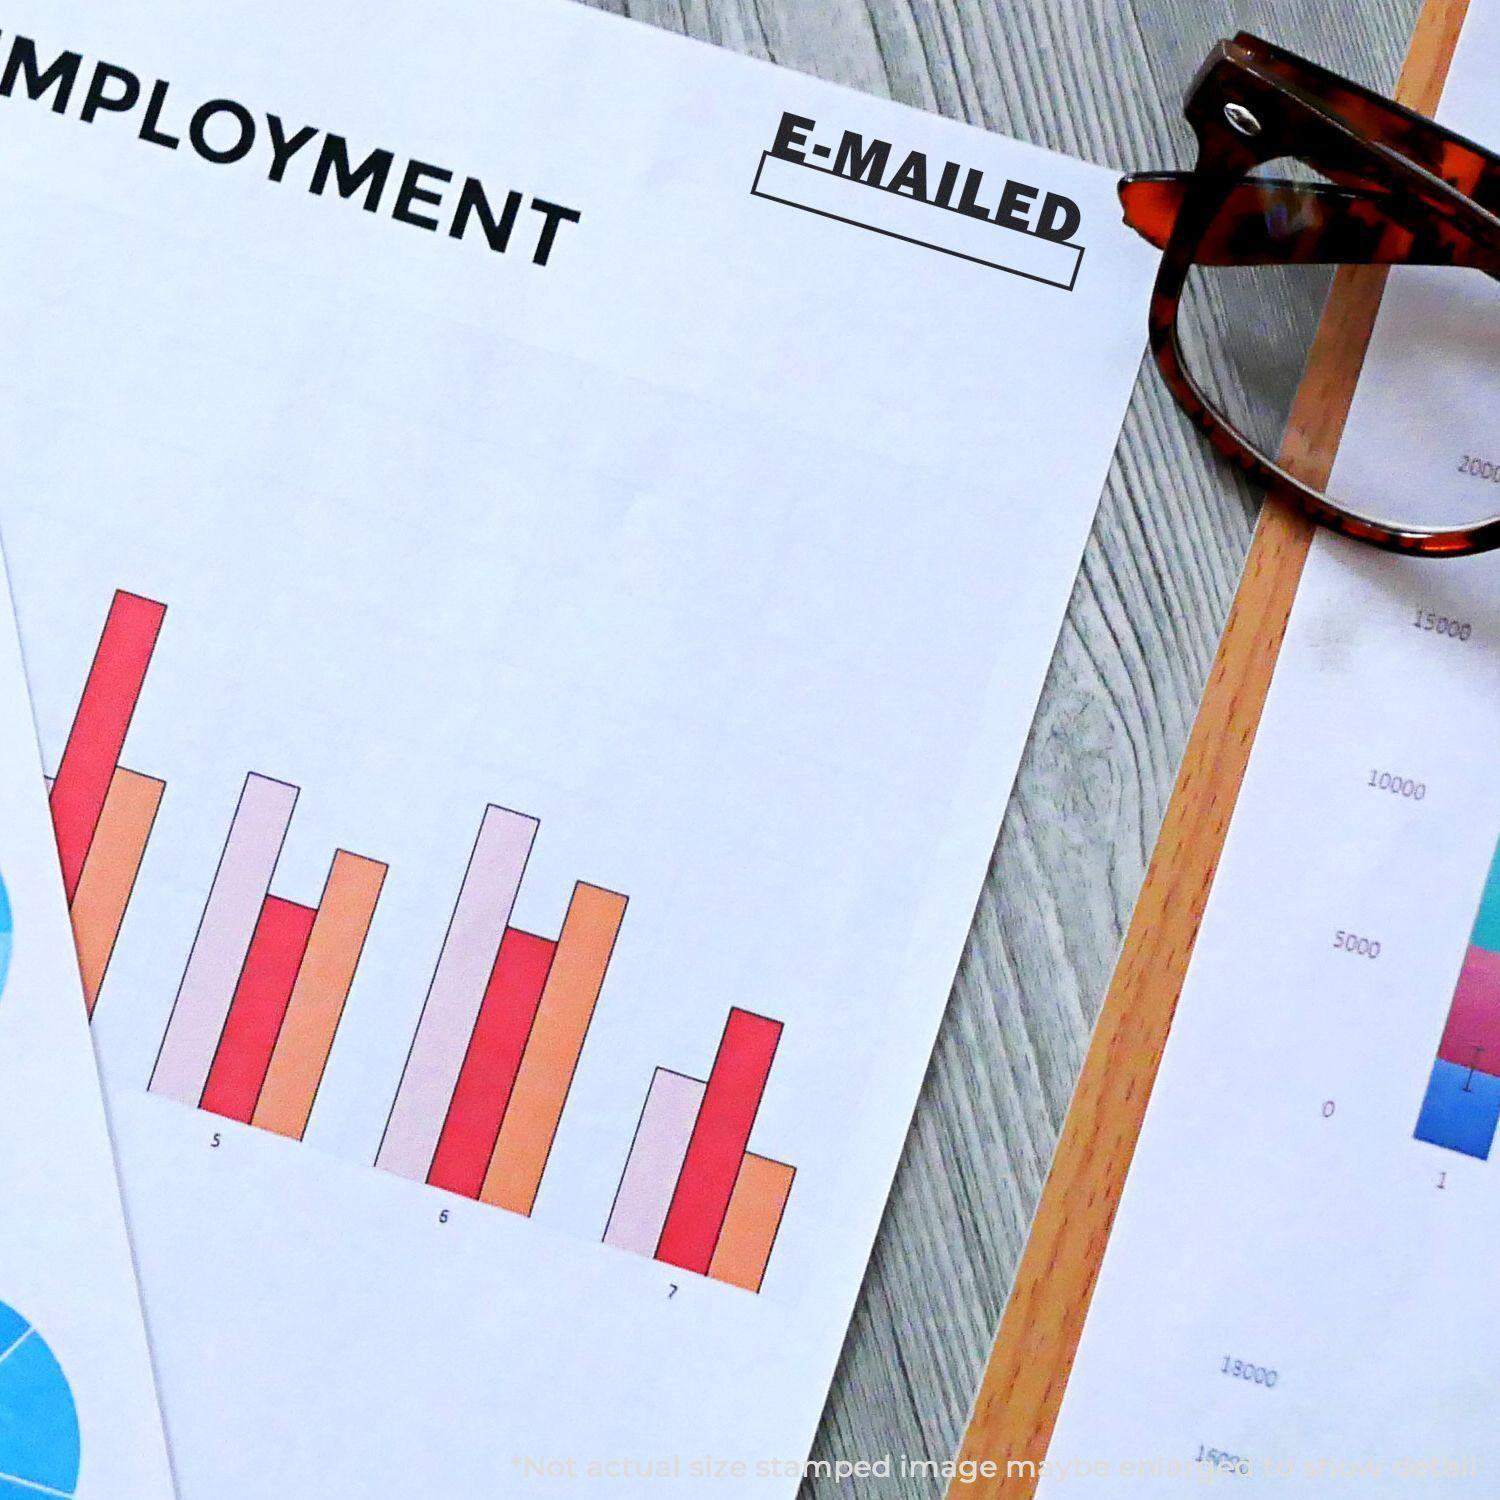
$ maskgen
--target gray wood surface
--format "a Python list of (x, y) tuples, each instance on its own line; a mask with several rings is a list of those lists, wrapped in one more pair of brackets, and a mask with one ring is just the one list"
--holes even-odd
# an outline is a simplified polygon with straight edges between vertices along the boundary
[[(1147, 370), (1139, 382), (817, 1442), (815, 1457), (951, 1456), (961, 1435), (1107, 980), (1127, 922), (1249, 541), (1254, 498), (1210, 457)], [(1187, 165), (1193, 143), (1179, 111), (1184, 90), (1213, 41), (1248, 28), (1385, 90), (1395, 82), (1419, 0), (902, 0), (603, 0), (602, 8), (1121, 169)], [(880, 1496), (932, 1493), (921, 1481), (865, 1482)]]

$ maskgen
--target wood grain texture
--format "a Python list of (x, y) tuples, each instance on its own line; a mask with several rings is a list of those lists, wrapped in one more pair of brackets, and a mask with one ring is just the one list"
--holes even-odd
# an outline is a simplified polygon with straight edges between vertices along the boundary
[[(1117, 953), (1151, 853), (1255, 525), (1254, 497), (1214, 461), (1148, 373), (1136, 390), (851, 1331), (815, 1448), (815, 1457), (950, 1457), (961, 1438)], [(1241, 28), (1258, 31), (1383, 90), (1394, 85), (1419, 0), (1362, 0), (1357, 8), (1322, 0), (603, 0), (602, 8), (1122, 169), (1187, 163), (1192, 139), (1180, 116), (1181, 95), (1212, 42)], [(862, 1487), (811, 1481), (808, 1494), (939, 1495), (941, 1483), (891, 1478)]]

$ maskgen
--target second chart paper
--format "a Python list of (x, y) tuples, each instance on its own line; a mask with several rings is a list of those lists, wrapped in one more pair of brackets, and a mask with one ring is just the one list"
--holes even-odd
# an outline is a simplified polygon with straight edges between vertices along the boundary
[[(1318, 537), (1306, 568), (1047, 1461), (1041, 1494), (1121, 1497), (1203, 1491), (1374, 1500), (1498, 1492), (1495, 1248), (1500, 1235), (1500, 781), (1500, 560), (1411, 561)], [(1476, 273), (1421, 268), (1392, 273), (1339, 452), (1334, 492), (1375, 498), (1386, 515), (1417, 499), (1418, 515), (1473, 519), (1500, 512), (1500, 287)], [(1439, 114), (1451, 128), (1492, 147), (1500, 140), (1500, 4), (1472, 0)]]
[(5, 1206), (0, 1241), (0, 1496), (7, 1500), (173, 1499), (175, 1493), (101, 1090), (73, 953), (4, 561), (0, 558), (0, 1196)]
[(1153, 254), (1120, 224), (1112, 174), (552, 0), (380, 4), (358, 26), (335, 0), (283, 5), (52, 0), (14, 9), (0, 38), (4, 382), (5, 532), (76, 930), (114, 1121), (171, 1443), (185, 1500), (454, 1497), (733, 1488), (791, 1494), (814, 1432), (1136, 370)]

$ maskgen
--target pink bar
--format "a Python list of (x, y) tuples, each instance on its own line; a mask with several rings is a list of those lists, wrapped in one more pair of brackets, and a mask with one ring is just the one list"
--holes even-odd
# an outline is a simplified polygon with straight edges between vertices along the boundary
[(247, 777), (189, 958), (150, 1084), (151, 1091), (194, 1106), (199, 1103), (298, 796), (297, 787), (252, 773)]
[(538, 827), (531, 817), (492, 805), (486, 809), (376, 1160), (376, 1166), (418, 1181), (427, 1178), (472, 1034)]
[(1500, 956), (1479, 947), (1469, 947), (1454, 995), (1438, 1054), (1442, 1060), (1491, 1075), (1500, 1076)]
[(654, 1256), (707, 1084), (659, 1067), (655, 1072), (604, 1235), (605, 1243), (649, 1257)]

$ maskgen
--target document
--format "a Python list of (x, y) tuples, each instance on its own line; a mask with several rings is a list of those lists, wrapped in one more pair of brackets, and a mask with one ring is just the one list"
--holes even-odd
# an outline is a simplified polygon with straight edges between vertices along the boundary
[(79, 985), (9, 593), (0, 563), (0, 847), (0, 1191), (6, 1205), (0, 1243), (0, 1496), (22, 1500), (44, 1497), (137, 1496), (142, 1500), (172, 1500), (174, 1490), (100, 1084)]
[(173, 1455), (184, 1500), (308, 1500), (650, 1492), (794, 1494), (822, 1407), (1138, 365), (1153, 256), (1122, 227), (1111, 173), (554, 0), (291, 1), (19, 0), (0, 33), (4, 526), (88, 1004), (108, 1089)]
[[(1437, 562), (1391, 557), (1321, 534), (1312, 548), (1051, 1446), (1041, 1496), (1201, 1493), (1209, 1482), (1236, 1493), (1341, 1498), (1496, 1493), (1500, 1480), (1500, 1372), (1488, 1335), (1500, 1314), (1493, 1250), (1500, 1241), (1499, 1151), (1500, 1094), (1500, 556)], [(1500, 287), (1478, 275), (1411, 268), (1392, 273), (1339, 453), (1331, 492), (1365, 497), (1421, 495), (1455, 520), (1500, 512)], [(1442, 121), (1482, 144), (1500, 141), (1500, 5), (1473, 0), (1441, 104)]]

